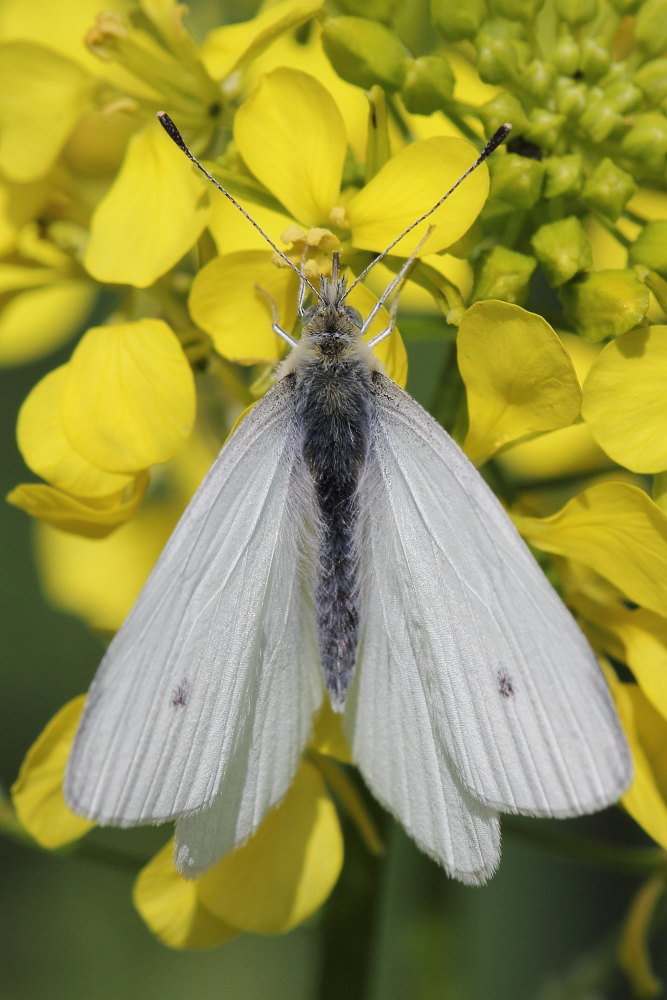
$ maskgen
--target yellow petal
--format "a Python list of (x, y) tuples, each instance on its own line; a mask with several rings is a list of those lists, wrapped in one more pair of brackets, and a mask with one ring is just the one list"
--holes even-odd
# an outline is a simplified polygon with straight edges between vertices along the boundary
[[(509, 472), (513, 479), (526, 481), (575, 476), (608, 468), (608, 458), (594, 440), (589, 427), (583, 421), (546, 433), (520, 443), (510, 445), (498, 458), (501, 466)], [(559, 337), (572, 360), (579, 382), (582, 383), (600, 351), (600, 345), (585, 341), (580, 337), (566, 333), (560, 333)]]
[(636, 685), (619, 683), (607, 673), (621, 722), (632, 753), (634, 772), (633, 784), (620, 801), (639, 825), (661, 846), (667, 848), (667, 723), (650, 704)]
[[(411, 143), (389, 160), (368, 184), (354, 195), (346, 207), (355, 247), (379, 252), (426, 211), (431, 208), (476, 159), (478, 153), (467, 141), (445, 137), (436, 137)], [(459, 239), (470, 227), (479, 213), (488, 195), (489, 184), (487, 167), (483, 163), (444, 203), (430, 218), (398, 243), (392, 254), (409, 257), (429, 225), (436, 225), (424, 246), (422, 254), (433, 254), (446, 248)]]
[(662, 429), (667, 428), (667, 395), (664, 390), (667, 382), (667, 325), (631, 330), (606, 346), (593, 366), (585, 382), (582, 412), (598, 443), (611, 458), (635, 472), (659, 472), (667, 469), (667, 434), (663, 436)]
[(85, 699), (84, 694), (67, 703), (50, 721), (28, 752), (12, 790), (12, 799), (21, 823), (40, 844), (47, 848), (57, 848), (78, 839), (92, 828), (94, 824), (72, 813), (67, 806), (63, 796), (62, 787), (67, 761)]
[(133, 893), (134, 904), (151, 931), (168, 947), (179, 949), (193, 949), (214, 947), (235, 937), (239, 932), (216, 917), (200, 902), (197, 882), (185, 880), (176, 869), (173, 862), (174, 842), (170, 841), (140, 872), (135, 883)]
[(664, 872), (657, 872), (644, 882), (634, 897), (623, 926), (619, 943), (619, 963), (631, 980), (634, 996), (640, 998), (649, 998), (663, 995), (662, 982), (655, 975), (653, 971), (648, 939), (655, 912), (664, 895), (666, 886), (666, 876)]
[[(273, 252), (263, 237), (225, 197), (221, 196), (211, 198), (211, 214), (209, 229), (213, 237), (219, 254), (223, 255), (244, 250), (263, 250), (269, 253)], [(244, 201), (243, 206), (263, 230), (279, 247), (283, 246), (281, 235), (292, 222), (290, 217), (261, 205), (250, 203)]]
[(249, 21), (220, 27), (210, 32), (202, 45), (200, 55), (205, 66), (211, 76), (216, 79), (222, 79), (230, 74), (236, 67), (253, 59), (276, 39), (307, 21), (322, 5), (322, 0), (285, 0), (261, 12)]
[(258, 87), (236, 114), (234, 134), (239, 151), (251, 171), (298, 222), (306, 226), (327, 225), (331, 209), (339, 203), (340, 184), (347, 143), (344, 123), (336, 105), (328, 92), (311, 76), (292, 69), (277, 69), (261, 78)]
[(72, 355), (62, 405), (65, 432), (75, 449), (95, 464), (116, 472), (129, 472), (144, 469), (150, 465), (167, 461), (181, 448), (190, 435), (194, 421), (196, 400), (193, 375), (177, 337), (163, 320), (144, 319), (136, 322), (93, 328), (86, 333)]
[(198, 881), (200, 898), (209, 910), (221, 919), (240, 929), (257, 933), (284, 933), (310, 916), (328, 897), (339, 875), (343, 858), (343, 842), (338, 818), (318, 770), (304, 760), (285, 799), (266, 818), (255, 835), (242, 847), (224, 857), (218, 865)]
[(69, 613), (79, 615), (96, 630), (113, 633), (123, 622), (175, 525), (175, 512), (150, 509), (147, 513), (142, 512), (105, 538), (93, 539), (65, 533), (40, 522), (37, 526), (36, 547), (42, 585), (47, 597), (53, 605)]
[(89, 313), (95, 298), (95, 289), (89, 281), (61, 280), (56, 283), (28, 290), (11, 298), (4, 307), (0, 316), (0, 364), (10, 365), (28, 362), (51, 352), (66, 342), (81, 325)]
[(69, 375), (69, 365), (63, 365), (47, 374), (31, 391), (19, 411), (17, 430), (18, 446), (27, 465), (36, 473), (63, 491), (83, 497), (107, 497), (120, 491), (132, 481), (131, 475), (106, 471), (89, 461), (73, 448), (64, 430), (62, 413), (63, 399)]
[(207, 223), (210, 210), (204, 182), (183, 154), (177, 149), (157, 123), (150, 123), (130, 139), (124, 163), (111, 188), (99, 204), (92, 218), (90, 240), (84, 261), (85, 266), (92, 276), (103, 282), (127, 283), (139, 287), (147, 287), (179, 261), (198, 239)]
[(161, 467), (152, 474), (157, 484), (156, 497), (142, 505), (135, 516), (108, 537), (94, 540), (54, 530), (42, 522), (37, 524), (35, 548), (42, 584), (48, 599), (57, 607), (82, 617), (96, 630), (115, 632), (124, 620), (187, 503), (215, 457), (216, 448), (209, 436), (194, 433), (187, 449), (165, 467)]
[(50, 170), (77, 120), (89, 104), (93, 81), (78, 65), (46, 48), (26, 42), (14, 42), (0, 46), (0, 168), (5, 176), (13, 181), (26, 182), (40, 178)]
[(102, 538), (130, 519), (135, 513), (143, 499), (148, 482), (148, 474), (140, 474), (136, 479), (132, 489), (96, 502), (81, 500), (45, 484), (21, 484), (8, 494), (7, 501), (34, 517), (63, 531), (91, 538)]
[(619, 610), (609, 617), (608, 626), (624, 645), (627, 662), (644, 694), (667, 721), (667, 619), (643, 608), (631, 610)]
[(0, 254), (7, 253), (16, 246), (18, 235), (21, 228), (32, 219), (40, 215), (49, 193), (49, 178), (44, 178), (28, 184), (15, 184), (4, 179), (0, 179)]
[[(407, 379), (407, 355), (404, 343), (398, 329), (394, 328), (392, 334), (373, 349), (375, 354), (382, 363), (387, 375), (401, 387), (405, 387)], [(364, 284), (358, 284), (350, 294), (347, 300), (348, 304), (357, 309), (365, 319), (377, 302), (377, 298)], [(383, 307), (373, 321), (364, 339), (368, 340), (386, 328), (389, 320), (389, 312)]]
[(469, 428), (463, 448), (472, 461), (479, 464), (509, 443), (531, 435), (571, 424), (580, 412), (581, 392), (572, 361), (554, 331), (543, 318), (514, 305), (497, 301), (478, 302), (467, 310), (462, 319), (457, 338), (458, 364), (467, 392)]
[(292, 270), (277, 268), (272, 262), (272, 250), (246, 250), (217, 257), (204, 266), (195, 277), (189, 300), (190, 313), (197, 324), (211, 335), (216, 350), (226, 358), (243, 363), (267, 362), (276, 361), (285, 353), (286, 345), (271, 329), (272, 319), (271, 306), (266, 296), (259, 289), (263, 289), (276, 304), (281, 325), (288, 333), (292, 332), (296, 316), (298, 277)]
[(326, 697), (321, 708), (315, 719), (310, 745), (318, 753), (333, 757), (344, 763), (352, 763), (351, 751), (342, 727), (342, 717), (340, 713), (334, 713), (329, 701)]
[(66, 16), (56, 16), (52, 0), (30, 0), (29, 4), (21, 0), (4, 0), (0, 6), (0, 36), (4, 39), (32, 40), (66, 56), (93, 71), (99, 66), (99, 60), (92, 56), (83, 41), (86, 32), (93, 23), (100, 9), (123, 11), (130, 6), (123, 0), (106, 0), (102, 6), (98, 0), (68, 0)]
[(556, 514), (543, 519), (512, 514), (519, 531), (536, 547), (583, 563), (615, 586), (629, 599), (660, 614), (667, 610), (667, 517), (643, 491), (636, 487), (620, 482), (604, 482), (588, 488), (573, 498)]

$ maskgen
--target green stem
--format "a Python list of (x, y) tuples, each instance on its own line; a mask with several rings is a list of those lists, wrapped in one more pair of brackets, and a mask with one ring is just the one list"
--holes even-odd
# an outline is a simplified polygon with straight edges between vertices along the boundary
[(503, 821), (504, 830), (522, 838), (526, 841), (547, 849), (558, 855), (587, 864), (623, 873), (634, 874), (646, 874), (667, 870), (667, 853), (661, 848), (616, 845), (584, 837), (563, 835), (540, 826), (526, 823), (517, 818), (504, 816)]

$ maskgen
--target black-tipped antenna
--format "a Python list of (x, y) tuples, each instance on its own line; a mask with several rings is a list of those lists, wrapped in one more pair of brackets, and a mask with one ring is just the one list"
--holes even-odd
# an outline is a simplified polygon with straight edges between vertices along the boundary
[(512, 127), (509, 123), (504, 123), (489, 140), (476, 160), (471, 165), (432, 207), (413, 222), (402, 232), (379, 254), (368, 265), (357, 277), (347, 291), (348, 295), (357, 284), (362, 281), (368, 272), (380, 261), (411, 231), (435, 212), (440, 206), (477, 167), (494, 152), (497, 147), (501, 144), (510, 132)]
[(312, 291), (319, 300), (321, 296), (314, 286), (293, 262), (271, 239), (235, 198), (228, 192), (196, 158), (185, 143), (179, 130), (166, 112), (161, 111), (157, 113), (157, 117), (164, 130), (179, 148), (202, 173), (241, 213), (261, 235), (273, 249)]

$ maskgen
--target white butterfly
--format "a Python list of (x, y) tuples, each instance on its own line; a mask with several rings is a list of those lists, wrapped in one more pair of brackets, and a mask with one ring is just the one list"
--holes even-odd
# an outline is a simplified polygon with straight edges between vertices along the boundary
[[(327, 696), (342, 719), (355, 761), (372, 793), (449, 874), (467, 883), (482, 883), (493, 874), (500, 856), (499, 812), (564, 818), (601, 809), (617, 800), (631, 781), (631, 759), (605, 680), (582, 633), (540, 570), (493, 493), (446, 432), (414, 400), (385, 377), (362, 335), (369, 325), (346, 302), (347, 289), (336, 259), (331, 279), (322, 279), (316, 303), (304, 312), (300, 341), (273, 326), (293, 346), (274, 387), (245, 418), (223, 449), (176, 528), (128, 618), (111, 644), (92, 684), (67, 771), (65, 794), (72, 809), (104, 824), (127, 826), (176, 820), (176, 864), (184, 876), (195, 877), (248, 838), (288, 791), (310, 735), (314, 718)], [(162, 120), (172, 137), (181, 139), (171, 122)]]

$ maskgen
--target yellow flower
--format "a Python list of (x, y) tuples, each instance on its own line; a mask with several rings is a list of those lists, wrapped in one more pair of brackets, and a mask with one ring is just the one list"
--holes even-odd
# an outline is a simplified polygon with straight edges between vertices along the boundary
[[(170, 842), (140, 871), (134, 887), (134, 903), (151, 930), (168, 946), (179, 949), (212, 947), (245, 932), (276, 934), (285, 932), (307, 919), (326, 900), (337, 880), (343, 863), (343, 838), (336, 810), (328, 793), (317, 752), (309, 760), (305, 757), (285, 798), (266, 818), (248, 842), (221, 859), (207, 874), (194, 881), (185, 880), (173, 863), (174, 842)], [(21, 825), (44, 847), (55, 848), (73, 843), (94, 825), (72, 814), (66, 805), (62, 792), (64, 771), (84, 701), (83, 695), (66, 704), (47, 726), (28, 753), (11, 793)], [(327, 707), (318, 720), (312, 743), (313, 751), (341, 750), (344, 759), (348, 754), (338, 720)]]
[(188, 439), (193, 424), (195, 409), (194, 378), (177, 338), (163, 321), (146, 319), (130, 324), (116, 324), (89, 330), (77, 347), (70, 362), (49, 373), (31, 392), (20, 411), (17, 431), (19, 445), (27, 465), (51, 486), (23, 485), (12, 492), (10, 501), (62, 529), (100, 537), (133, 515), (143, 496), (147, 481), (144, 469), (170, 459)]
[[(289, 254), (297, 265), (305, 258), (305, 270), (311, 281), (330, 269), (330, 250), (338, 249), (355, 275), (373, 258), (362, 251), (380, 252), (435, 202), (475, 159), (476, 151), (461, 139), (438, 137), (410, 144), (397, 153), (361, 189), (343, 188), (343, 171), (348, 146), (345, 123), (331, 95), (316, 79), (295, 69), (277, 69), (263, 76), (257, 88), (235, 115), (234, 140), (245, 164), (273, 198), (272, 212), (247, 202), (246, 208), (269, 233), (283, 232), (283, 238), (293, 246)], [(222, 256), (212, 260), (196, 275), (188, 304), (195, 322), (210, 334), (219, 352), (234, 360), (277, 359), (281, 350), (278, 339), (270, 333), (268, 305), (256, 286), (261, 285), (277, 303), (283, 325), (290, 330), (294, 320), (294, 281), (290, 271), (271, 272), (272, 255), (259, 236), (221, 197), (215, 202), (210, 227)], [(424, 250), (432, 255), (456, 241), (472, 224), (486, 197), (489, 183), (483, 166), (433, 216), (434, 227)], [(423, 231), (404, 238), (392, 251), (392, 256), (405, 257), (413, 251)], [(392, 359), (399, 371), (391, 370), (390, 355), (379, 353), (395, 381), (403, 381), (405, 360), (397, 356)], [(371, 299), (357, 287), (349, 302), (365, 313), (370, 310)], [(382, 349), (401, 350), (399, 339), (393, 337)]]

